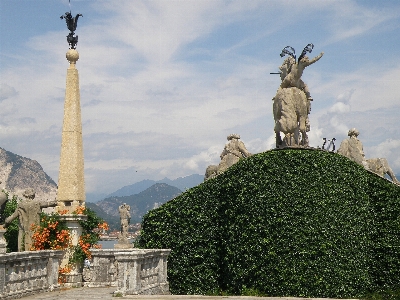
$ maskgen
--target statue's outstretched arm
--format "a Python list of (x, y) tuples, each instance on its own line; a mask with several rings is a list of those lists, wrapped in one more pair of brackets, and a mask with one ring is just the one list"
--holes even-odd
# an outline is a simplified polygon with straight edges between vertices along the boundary
[(248, 157), (252, 155), (246, 148), (243, 142), (240, 142), (238, 146), (239, 146), (239, 148), (240, 152), (245, 156), (243, 157)]
[(39, 201), (40, 208), (53, 207), (57, 206), (57, 200), (53, 199), (55, 200), (52, 200), (48, 201), (50, 200), (44, 201)]
[(309, 61), (308, 65), (310, 65), (316, 62), (323, 56), (324, 52), (322, 52), (317, 56), (313, 58), (313, 59)]
[(19, 214), (18, 212), (18, 208), (17, 208), (14, 213), (5, 219), (4, 227), (6, 228), (13, 220), (17, 218)]

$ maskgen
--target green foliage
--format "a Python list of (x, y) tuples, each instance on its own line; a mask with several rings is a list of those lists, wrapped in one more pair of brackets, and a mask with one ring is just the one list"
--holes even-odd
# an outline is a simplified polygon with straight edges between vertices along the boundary
[(83, 214), (87, 216), (87, 219), (84, 221), (79, 221), (82, 228), (82, 234), (79, 240), (78, 245), (73, 247), (72, 256), (69, 261), (71, 263), (79, 263), (83, 262), (86, 258), (90, 258), (91, 253), (89, 249), (96, 245), (100, 239), (100, 234), (99, 225), (105, 222), (103, 219), (97, 216), (97, 215), (91, 208), (85, 207)]
[(384, 179), (368, 172), (361, 166), (340, 155), (323, 151), (288, 149), (262, 153), (241, 161), (230, 168), (223, 174), (187, 191), (178, 197), (144, 216), (139, 246), (145, 248), (172, 248), (168, 264), (168, 274), (171, 292), (177, 294), (213, 294), (225, 291), (230, 294), (251, 294), (277, 296), (318, 297), (358, 297), (387, 286), (396, 288), (400, 283), (400, 188)]
[[(18, 224), (18, 218), (12, 221), (7, 228), (6, 232), (4, 235), (5, 238), (7, 243), (7, 252), (17, 252), (18, 250), (18, 233), (19, 229)], [(14, 213), (16, 209), (18, 204), (17, 199), (16, 195), (15, 197), (14, 195), (12, 199), (9, 199), (9, 195), (7, 192), (3, 191), (7, 196), (7, 200), (4, 211), (4, 219), (10, 216)]]
[(99, 239), (99, 233), (94, 231), (94, 229), (98, 228), (99, 224), (104, 222), (103, 218), (98, 217), (96, 213), (91, 209), (87, 207), (85, 207), (84, 212), (84, 216), (85, 214), (88, 218), (84, 221), (79, 221), (79, 222), (82, 227), (82, 229), (84, 234), (88, 233), (93, 234), (93, 238), (97, 238), (96, 243)]

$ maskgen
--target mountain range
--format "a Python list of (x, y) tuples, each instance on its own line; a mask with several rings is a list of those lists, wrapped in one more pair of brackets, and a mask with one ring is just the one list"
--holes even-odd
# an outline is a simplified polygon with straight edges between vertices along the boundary
[(29, 188), (34, 188), (36, 195), (36, 199), (47, 200), (55, 199), (57, 190), (57, 185), (44, 171), (40, 164), (36, 161), (13, 153), (2, 148), (0, 148), (0, 174), (1, 188), (6, 190), (12, 194), (20, 197), (21, 198), (24, 191)]
[[(149, 180), (144, 180), (131, 185), (125, 186), (108, 195), (102, 196), (97, 203), (86, 201), (86, 206), (95, 211), (98, 216), (102, 218), (110, 224), (112, 228), (119, 228), (119, 217), (118, 206), (123, 203), (128, 203), (131, 207), (131, 223), (140, 222), (142, 217), (147, 211), (160, 205), (182, 193), (182, 191), (195, 186), (203, 182), (203, 175), (195, 174), (189, 176), (172, 180), (165, 178), (159, 181)], [(40, 164), (36, 161), (13, 153), (0, 147), (0, 174), (1, 188), (21, 198), (24, 191), (29, 188), (33, 188), (36, 193), (36, 199), (45, 200), (56, 199), (57, 185), (44, 171)]]
[(168, 201), (183, 193), (180, 189), (165, 183), (156, 183), (137, 194), (126, 196), (112, 196), (96, 203), (95, 204), (103, 210), (107, 214), (115, 217), (119, 217), (118, 207), (124, 203), (130, 205), (131, 223), (141, 222), (142, 216), (150, 210), (158, 207)]

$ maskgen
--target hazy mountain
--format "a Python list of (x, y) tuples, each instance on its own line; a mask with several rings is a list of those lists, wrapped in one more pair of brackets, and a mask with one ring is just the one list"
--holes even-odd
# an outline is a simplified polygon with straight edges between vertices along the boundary
[(156, 183), (165, 183), (169, 185), (177, 188), (182, 191), (198, 185), (204, 181), (204, 175), (194, 174), (184, 177), (180, 177), (174, 180), (171, 180), (167, 178), (158, 181), (150, 180), (144, 180), (131, 185), (125, 186), (112, 193), (104, 198), (108, 198), (116, 196), (120, 197), (124, 196), (128, 196), (140, 193)]
[(119, 216), (115, 216), (108, 214), (99, 206), (94, 203), (88, 202), (86, 202), (85, 205), (87, 207), (94, 211), (98, 217), (102, 218), (103, 220), (107, 222), (111, 230), (112, 229), (120, 230), (120, 220)]
[(21, 198), (24, 191), (29, 188), (33, 188), (36, 193), (36, 199), (45, 199), (43, 200), (55, 199), (57, 190), (57, 184), (46, 174), (41, 166), (37, 161), (17, 155), (2, 148), (0, 148), (0, 181), (2, 182), (0, 186), (12, 194), (16, 194)]
[(174, 186), (181, 190), (181, 191), (185, 191), (185, 190), (193, 187), (198, 185), (204, 181), (204, 175), (195, 174), (184, 177), (180, 177), (174, 180), (171, 180), (167, 178), (165, 178), (159, 181), (156, 182), (161, 183), (165, 183), (169, 185)]
[(105, 197), (105, 198), (116, 197), (120, 197), (134, 195), (139, 193), (147, 189), (158, 182), (151, 180), (142, 180), (142, 181), (135, 183), (131, 185), (125, 186), (110, 194)]
[(177, 196), (183, 192), (176, 187), (163, 183), (156, 183), (151, 186), (140, 193), (128, 196), (115, 196), (109, 197), (103, 200), (96, 203), (103, 211), (110, 215), (119, 217), (119, 213), (118, 208), (121, 204), (125, 203), (131, 206), (131, 223), (141, 222), (142, 216), (148, 211), (161, 205)]

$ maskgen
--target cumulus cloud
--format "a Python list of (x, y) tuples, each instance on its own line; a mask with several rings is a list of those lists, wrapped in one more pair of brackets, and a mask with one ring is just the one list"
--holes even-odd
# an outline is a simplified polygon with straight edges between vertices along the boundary
[(381, 158), (385, 158), (388, 160), (389, 164), (393, 169), (398, 170), (399, 170), (400, 166), (400, 139), (388, 139), (383, 142), (375, 146), (369, 147), (366, 152), (367, 159), (368, 158), (373, 158), (377, 157)]
[[(383, 24), (391, 24), (398, 12), (384, 7), (380, 15), (374, 7), (351, 1), (300, 1), (228, 1), (200, 0), (195, 1), (84, 1), (76, 3), (74, 9), (83, 8), (84, 17), (78, 27), (80, 59), (77, 63), (80, 79), (85, 165), (88, 191), (110, 192), (122, 186), (144, 179), (160, 179), (166, 176), (172, 179), (196, 173), (203, 174), (208, 164), (217, 164), (228, 134), (235, 132), (240, 134), (249, 152), (258, 153), (275, 147), (275, 135), (273, 131), (272, 99), (280, 82), (279, 77), (270, 75), (281, 63), (280, 50), (290, 43), (298, 52), (309, 42), (315, 43), (315, 51), (325, 51), (324, 57), (316, 64), (306, 69), (303, 76), (314, 98), (309, 137), (312, 146), (322, 145), (322, 137), (346, 139), (348, 128), (359, 128), (366, 152), (389, 139), (400, 135), (398, 124), (400, 87), (396, 81), (400, 76), (400, 59), (382, 46), (378, 62), (375, 50), (367, 48), (372, 42), (368, 32), (378, 30), (391, 37), (391, 28), (382, 29)], [(65, 23), (62, 30), (37, 33), (15, 52), (11, 67), (0, 69), (2, 81), (0, 96), (0, 136), (3, 148), (38, 160), (52, 177), (57, 181), (67, 62), (64, 55), (67, 50)], [(357, 48), (360, 53), (350, 55), (350, 50)], [(395, 148), (387, 155), (392, 159)]]

